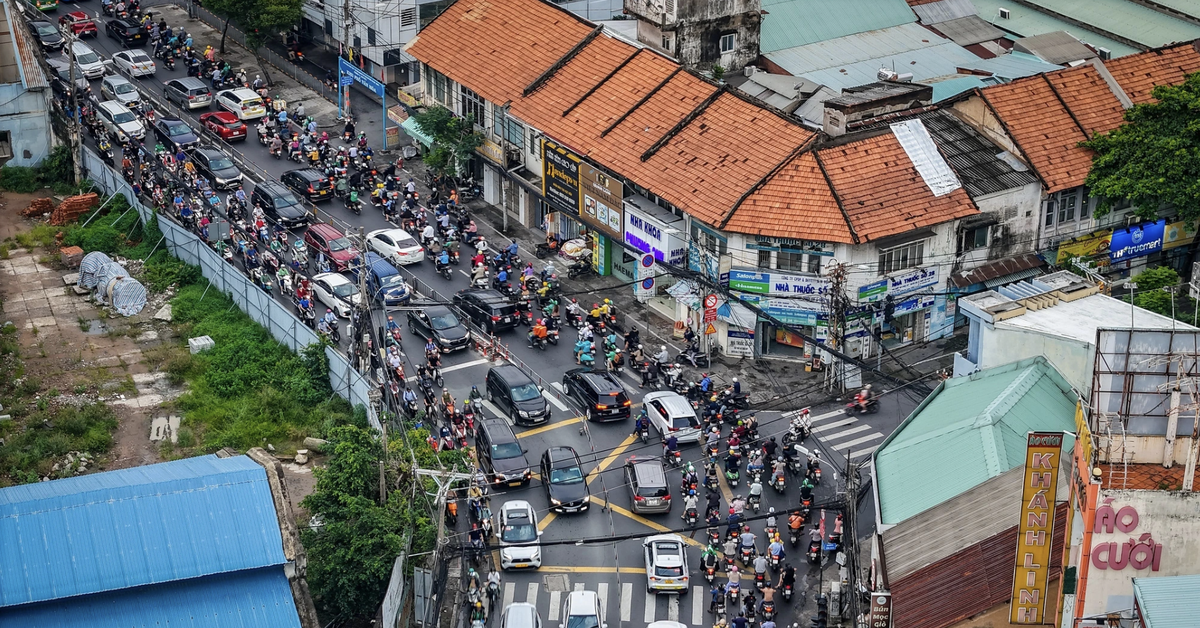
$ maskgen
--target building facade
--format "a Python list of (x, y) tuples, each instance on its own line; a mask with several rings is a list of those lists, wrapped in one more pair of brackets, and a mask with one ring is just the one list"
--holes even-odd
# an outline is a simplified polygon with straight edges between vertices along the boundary
[(626, 13), (637, 19), (637, 41), (674, 57), (686, 68), (708, 71), (719, 65), (724, 72), (738, 72), (758, 58), (762, 9), (760, 0), (625, 0), (624, 7)]
[(52, 132), (50, 107), (52, 90), (37, 60), (42, 53), (32, 39), (20, 15), (10, 3), (4, 1), (0, 21), (0, 104), (0, 146), (0, 165), (35, 166), (48, 155), (57, 142)]

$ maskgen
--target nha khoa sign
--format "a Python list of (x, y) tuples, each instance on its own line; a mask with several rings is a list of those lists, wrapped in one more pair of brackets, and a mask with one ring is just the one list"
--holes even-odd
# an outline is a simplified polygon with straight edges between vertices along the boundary
[(1150, 568), (1154, 572), (1159, 571), (1163, 553), (1163, 545), (1154, 540), (1151, 533), (1147, 532), (1134, 536), (1141, 518), (1137, 510), (1131, 505), (1122, 506), (1118, 509), (1112, 506), (1113, 498), (1108, 496), (1096, 510), (1093, 529), (1095, 534), (1113, 534), (1115, 529), (1123, 534), (1130, 534), (1127, 541), (1098, 542), (1092, 547), (1091, 556), (1092, 566), (1098, 569), (1119, 571), (1129, 567), (1138, 570)]
[(1057, 487), (1063, 438), (1063, 433), (1030, 432), (1027, 436), (1027, 454), (1024, 473), (1015, 567), (1009, 622), (1013, 624), (1043, 624), (1048, 585)]

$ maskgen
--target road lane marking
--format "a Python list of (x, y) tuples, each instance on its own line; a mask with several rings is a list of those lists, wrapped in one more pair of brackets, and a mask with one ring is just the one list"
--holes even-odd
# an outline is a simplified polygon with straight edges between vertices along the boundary
[(535, 582), (536, 583), (529, 583), (527, 590), (527, 596), (525, 602), (536, 605), (538, 594), (539, 584)]
[(574, 584), (574, 591), (576, 592), (583, 591), (585, 588), (585, 584), (581, 582), (578, 582)]
[(843, 438), (853, 434), (867, 430), (872, 429), (870, 425), (860, 424), (860, 425), (844, 430), (838, 432), (833, 434), (825, 435), (822, 438), (826, 443)]
[(624, 440), (588, 474), (587, 481), (589, 485), (603, 472), (610, 466), (636, 441), (638, 437), (634, 435), (630, 435)]
[(505, 583), (504, 591), (503, 602), (505, 608), (512, 604), (514, 601), (516, 584), (512, 582)]
[(631, 622), (631, 615), (633, 587), (632, 583), (627, 582), (621, 584), (620, 603), (620, 622)]
[(819, 415), (810, 417), (810, 421), (813, 423), (830, 418), (841, 415), (845, 414), (845, 409), (839, 409)]
[(600, 608), (603, 609), (604, 614), (607, 615), (607, 610), (608, 582), (602, 582), (597, 584), (597, 595)]
[(857, 422), (857, 419), (852, 418), (848, 418), (823, 425), (814, 427), (812, 431), (815, 434), (824, 435), (836, 428), (852, 424)]
[(547, 391), (543, 390), (542, 395), (561, 411), (564, 412), (570, 412), (569, 408), (554, 396)]
[(553, 511), (550, 511), (539, 521), (538, 526), (538, 531), (544, 531), (547, 526), (557, 518), (557, 513)]
[(517, 435), (518, 439), (543, 433), (549, 431), (581, 422), (586, 417), (579, 416), (552, 423), (536, 428), (525, 431)]
[[(592, 502), (601, 505), (602, 507), (606, 505), (614, 512), (659, 532), (668, 533), (672, 533), (671, 529), (658, 523), (648, 519), (596, 496), (592, 495)], [(698, 548), (704, 548), (706, 544), (686, 536), (682, 536), (683, 541)]]
[(559, 610), (561, 599), (561, 592), (557, 591), (550, 591), (550, 599), (547, 618), (557, 618), (559, 615)]
[(692, 617), (691, 624), (697, 626), (702, 625), (704, 620), (703, 608), (704, 594), (704, 588), (701, 586), (692, 586)]
[(479, 365), (487, 364), (491, 361), (481, 358), (471, 361), (446, 367), (442, 367), (440, 370), (442, 374)]
[(679, 595), (672, 595), (668, 597), (668, 610), (667, 617), (669, 621), (677, 622), (679, 618), (680, 604)]
[(858, 458), (870, 454), (878, 448), (878, 445), (852, 452), (851, 459)]
[(656, 604), (656, 596), (648, 592), (644, 599), (644, 620), (647, 624), (653, 622), (655, 618)]
[(843, 451), (847, 448), (852, 448), (853, 446), (867, 442), (884, 438), (883, 434), (876, 432), (851, 441), (829, 446), (835, 450), (841, 449)]
[(509, 419), (508, 415), (500, 410), (496, 405), (489, 401), (483, 398), (482, 402), (483, 406), (489, 410), (497, 417), (501, 417), (507, 419)]
[(606, 574), (618, 574), (645, 575), (645, 567), (622, 567), (618, 569), (613, 567), (583, 566), (549, 565), (543, 564), (538, 570), (539, 572), (554, 573)]

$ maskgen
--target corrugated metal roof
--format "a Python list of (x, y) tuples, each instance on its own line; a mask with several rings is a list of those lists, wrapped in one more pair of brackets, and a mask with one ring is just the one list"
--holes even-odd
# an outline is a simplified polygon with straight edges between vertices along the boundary
[(911, 119), (894, 123), (889, 125), (893, 133), (920, 176), (935, 197), (940, 197), (962, 187), (956, 175), (937, 148), (931, 135), (919, 119)]
[[(1140, 50), (1091, 30), (1075, 25), (1052, 16), (1007, 0), (972, 0), (982, 18), (996, 26), (1019, 37), (1024, 37), (1056, 31), (1065, 31), (1092, 45), (1106, 48), (1116, 57), (1132, 54)], [(1000, 19), (998, 10), (1002, 7), (1008, 9), (1010, 17), (1006, 19)], [(1085, 24), (1091, 20), (1084, 20)]]
[(1014, 50), (1034, 55), (1050, 63), (1059, 64), (1066, 64), (1073, 61), (1092, 58), (1098, 55), (1072, 35), (1064, 31), (1056, 31), (1048, 33), (1021, 38), (1014, 43)]
[(56, 628), (142, 628), (164, 627), (203, 628), (299, 628), (300, 623), (288, 580), (281, 567), (277, 566), (123, 590), (99, 595), (91, 595), (0, 609), (0, 626), (52, 626)]
[(1025, 0), (1026, 5), (1035, 5), (1054, 14), (1079, 21), (1083, 23), (1152, 48), (1176, 42), (1190, 41), (1200, 37), (1200, 25), (1189, 23), (1164, 13), (1127, 0)]
[[(15, 51), (19, 61), (24, 85), (27, 90), (38, 90), (48, 88), (49, 84), (45, 75), (38, 61), (39, 57), (43, 55), (43, 51), (30, 41), (31, 37), (24, 24), (18, 24), (14, 22), (11, 15), (9, 15), (9, 24), (11, 28)], [(9, 12), (8, 3), (5, 3), (5, 12)]]
[(997, 156), (1001, 150), (969, 126), (965, 124), (948, 111), (938, 110), (920, 116), (947, 161), (955, 171), (967, 192), (973, 197), (980, 196), (1024, 186), (1037, 181), (1036, 176), (1030, 171), (1017, 171), (1009, 163)]
[(931, 25), (963, 17), (978, 15), (977, 12), (970, 0), (941, 0), (934, 2), (910, 7), (918, 17), (920, 22), (927, 25)]
[(0, 489), (0, 590), (0, 607), (36, 602), (282, 564), (286, 562), (272, 498), (264, 469), (245, 456), (221, 459), (211, 455), (115, 471)]
[[(1072, 431), (1074, 427), (1076, 397), (1070, 386), (1041, 356), (944, 381), (874, 453), (881, 519), (884, 524), (898, 523), (950, 499), (1024, 462), (1026, 433), (1030, 431)], [(928, 463), (937, 460), (937, 482), (931, 482)]]
[(1044, 261), (1034, 253), (1023, 254), (989, 262), (971, 270), (952, 273), (949, 278), (949, 283), (958, 288), (965, 288), (975, 284), (984, 283), (990, 288), (1001, 286), (1007, 283), (1015, 282), (1038, 275), (1041, 267), (1045, 265)]
[(1194, 628), (1200, 615), (1200, 575), (1183, 575), (1167, 577), (1141, 577), (1133, 578), (1134, 596), (1144, 622), (1144, 628)]
[(854, 34), (915, 22), (917, 18), (904, 0), (841, 0), (837, 2), (828, 2), (824, 0), (762, 0), (762, 8), (766, 13), (762, 20), (760, 50), (763, 54), (774, 51), (818, 42)]
[(1005, 55), (992, 59), (982, 59), (952, 41), (940, 37), (915, 23), (897, 26), (773, 52), (765, 55), (772, 61), (790, 73), (836, 89), (842, 89), (877, 81), (880, 68), (894, 69), (898, 73), (912, 73), (916, 82), (931, 78), (957, 74), (958, 67), (990, 72), (1005, 79), (1013, 79), (1059, 68), (1030, 55)]
[(978, 15), (972, 15), (942, 22), (932, 26), (939, 32), (961, 46), (967, 46), (983, 42), (1004, 38), (1006, 34), (999, 29), (985, 22)]
[(1158, 4), (1170, 8), (1179, 12), (1196, 18), (1200, 18), (1200, 4), (1193, 0), (1154, 0)]

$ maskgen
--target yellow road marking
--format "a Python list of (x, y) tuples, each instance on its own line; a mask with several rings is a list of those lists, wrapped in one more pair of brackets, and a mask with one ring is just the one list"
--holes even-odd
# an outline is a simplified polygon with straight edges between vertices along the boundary
[(621, 568), (609, 567), (575, 566), (551, 566), (543, 564), (537, 571), (556, 573), (580, 573), (603, 574), (639, 574), (644, 575), (646, 572), (645, 568), (629, 567), (619, 567)]
[[(592, 502), (603, 506), (607, 505), (612, 511), (659, 532), (668, 533), (673, 531), (671, 529), (658, 523), (636, 514), (624, 508), (610, 503), (600, 498), (593, 496)], [(684, 535), (680, 535), (684, 541), (696, 547), (703, 548), (705, 545), (701, 542)]]
[(630, 435), (625, 439), (606, 457), (605, 457), (593, 471), (588, 474), (587, 481), (589, 485), (603, 472), (610, 466), (639, 438), (635, 435)]
[(519, 439), (539, 434), (566, 426), (574, 424), (585, 419), (581, 416), (563, 420), (523, 432), (517, 435)]
[(553, 511), (550, 511), (539, 521), (538, 528), (539, 531), (544, 531), (547, 526), (557, 518), (557, 513)]
[(727, 481), (723, 468), (718, 464), (718, 484), (722, 494), (727, 504), (732, 503), (734, 496), (733, 492)]

